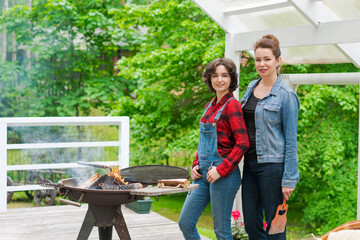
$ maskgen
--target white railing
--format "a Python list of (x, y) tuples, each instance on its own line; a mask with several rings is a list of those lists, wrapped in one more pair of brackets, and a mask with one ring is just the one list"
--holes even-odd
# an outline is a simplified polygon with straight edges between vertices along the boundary
[[(6, 212), (7, 206), (7, 191), (15, 191), (36, 190), (44, 188), (37, 185), (7, 186), (7, 171), (23, 170), (66, 169), (79, 167), (76, 160), (71, 163), (30, 164), (10, 165), (7, 164), (7, 151), (11, 149), (39, 149), (62, 148), (95, 147), (106, 147), (113, 146), (118, 147), (119, 153), (119, 161), (113, 161), (101, 162), (102, 165), (112, 166), (117, 165), (121, 168), (125, 168), (129, 166), (129, 117), (46, 117), (42, 118), (0, 118), (0, 212)], [(118, 141), (84, 142), (68, 142), (54, 143), (8, 144), (7, 138), (8, 132), (8, 127), (41, 126), (81, 126), (83, 125), (115, 125), (119, 126), (119, 134)]]

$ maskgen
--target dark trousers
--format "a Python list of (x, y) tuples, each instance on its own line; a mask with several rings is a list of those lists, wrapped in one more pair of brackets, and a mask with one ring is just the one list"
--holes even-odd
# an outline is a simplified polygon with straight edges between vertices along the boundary
[[(250, 240), (286, 240), (286, 231), (283, 233), (272, 235), (267, 235), (270, 228), (270, 223), (275, 216), (278, 205), (282, 204), (283, 198), (281, 183), (284, 167), (284, 163), (258, 163), (256, 159), (245, 159), (243, 172), (242, 195), (243, 212), (245, 229), (248, 235)], [(265, 212), (265, 217), (268, 227), (264, 231), (263, 224), (263, 212)]]

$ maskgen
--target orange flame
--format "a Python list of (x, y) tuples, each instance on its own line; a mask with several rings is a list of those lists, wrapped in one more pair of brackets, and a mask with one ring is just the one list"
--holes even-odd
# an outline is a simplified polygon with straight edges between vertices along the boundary
[(108, 173), (108, 176), (113, 176), (115, 180), (115, 181), (117, 184), (124, 183), (122, 184), (126, 185), (129, 183), (124, 181), (125, 179), (126, 178), (121, 178), (121, 172), (116, 165), (112, 170), (112, 171)]

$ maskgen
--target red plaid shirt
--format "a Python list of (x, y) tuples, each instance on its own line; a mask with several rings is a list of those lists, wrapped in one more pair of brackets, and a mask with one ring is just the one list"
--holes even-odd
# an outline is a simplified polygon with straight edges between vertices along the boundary
[[(241, 105), (238, 101), (232, 100), (227, 103), (227, 104), (223, 110), (222, 114), (217, 123), (217, 135), (218, 151), (221, 157), (224, 158), (223, 162), (217, 168), (217, 172), (223, 177), (227, 177), (238, 165), (249, 146), (249, 142)], [(211, 106), (201, 119), (201, 123), (212, 123), (217, 113), (226, 102), (231, 98), (235, 96), (230, 92), (224, 96), (218, 104), (216, 104), (217, 99), (215, 98)], [(193, 163), (193, 167), (198, 164), (198, 153)], [(210, 104), (209, 102), (206, 107)]]

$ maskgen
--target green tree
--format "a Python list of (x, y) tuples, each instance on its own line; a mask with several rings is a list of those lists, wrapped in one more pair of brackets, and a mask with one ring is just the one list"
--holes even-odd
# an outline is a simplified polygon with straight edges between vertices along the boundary
[[(32, 96), (27, 101), (31, 103), (28, 111), (23, 111), (17, 115), (44, 116), (78, 116), (82, 114), (87, 115), (92, 108), (102, 107), (105, 112), (110, 112), (109, 103), (122, 96), (128, 95), (137, 84), (115, 75), (114, 63), (124, 52), (129, 50), (128, 39), (121, 36), (126, 35), (113, 20), (114, 15), (110, 13), (113, 8), (123, 8), (121, 1), (103, 1), (89, 0), (85, 1), (47, 0), (34, 1), (32, 8), (21, 5), (15, 6), (4, 13), (0, 20), (1, 26), (6, 28), (8, 32), (14, 31), (18, 45), (25, 45), (33, 54), (30, 69), (22, 68), (25, 78), (21, 80), (32, 89), (36, 90)], [(22, 65), (28, 65), (25, 60)]]
[(171, 151), (175, 149), (189, 150), (192, 154), (196, 148), (197, 138), (197, 132), (198, 122), (204, 105), (213, 97), (201, 79), (201, 74), (204, 66), (215, 57), (220, 57), (224, 55), (224, 32), (190, 0), (179, 1), (155, 1), (147, 6), (126, 5), (123, 10), (114, 11), (117, 21), (123, 28), (143, 33), (144, 40), (137, 50), (137, 54), (128, 58), (122, 58), (118, 63), (119, 75), (130, 80), (136, 80), (138, 84), (135, 94), (135, 98), (127, 97), (121, 98), (118, 104), (114, 106), (113, 115), (129, 115), (131, 119), (131, 131), (134, 142), (132, 153), (137, 152), (132, 157), (143, 164), (147, 161), (166, 164)]
[[(299, 86), (298, 93), (301, 104), (299, 115), (298, 130), (299, 161), (300, 179), (296, 192), (291, 201), (303, 207), (304, 215), (303, 222), (314, 229), (315, 233), (322, 234), (348, 221), (356, 219), (357, 183), (358, 115), (359, 87), (351, 85), (343, 86), (313, 85), (308, 86)], [(283, 70), (289, 73), (348, 72), (356, 72), (360, 70), (351, 64), (329, 64), (327, 65), (316, 65), (284, 66)]]
[(18, 66), (18, 64), (9, 62), (0, 62), (0, 108), (0, 117), (11, 117), (18, 116), (19, 112), (21, 112), (25, 109), (29, 109), (29, 102), (25, 101), (34, 93), (28, 86), (21, 85), (18, 80), (22, 78), (20, 75), (21, 73), (21, 66)]

